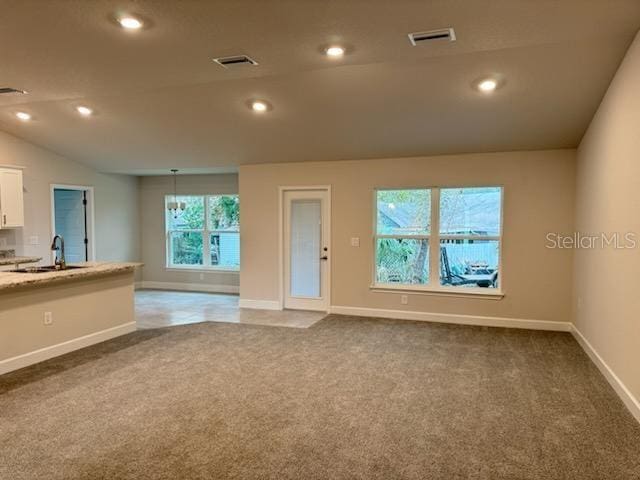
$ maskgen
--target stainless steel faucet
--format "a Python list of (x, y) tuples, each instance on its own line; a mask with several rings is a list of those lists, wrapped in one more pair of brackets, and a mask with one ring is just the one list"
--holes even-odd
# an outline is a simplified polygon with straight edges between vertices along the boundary
[[(59, 256), (57, 252), (56, 254), (55, 265), (62, 270), (66, 269), (65, 253), (64, 244), (64, 238), (60, 235), (55, 235), (52, 242), (51, 249), (53, 251), (59, 252)], [(57, 246), (57, 240), (59, 240), (60, 246)]]

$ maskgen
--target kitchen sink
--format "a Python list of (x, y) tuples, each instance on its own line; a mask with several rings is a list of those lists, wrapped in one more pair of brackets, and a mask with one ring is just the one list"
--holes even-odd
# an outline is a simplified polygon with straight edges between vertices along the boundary
[(58, 271), (64, 271), (78, 269), (87, 268), (82, 266), (67, 265), (64, 269), (60, 269), (57, 265), (49, 265), (47, 266), (43, 266), (29, 267), (12, 270), (9, 272), (18, 273), (46, 273)]

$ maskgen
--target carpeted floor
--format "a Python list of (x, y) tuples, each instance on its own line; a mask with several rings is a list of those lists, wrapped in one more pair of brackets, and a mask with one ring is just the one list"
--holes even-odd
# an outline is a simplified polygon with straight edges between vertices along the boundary
[(640, 427), (569, 334), (485, 328), (330, 316), (308, 329), (208, 323), (141, 331), (0, 377), (0, 476), (1, 480), (146, 479), (302, 479), (487, 479), (627, 480), (640, 478)]

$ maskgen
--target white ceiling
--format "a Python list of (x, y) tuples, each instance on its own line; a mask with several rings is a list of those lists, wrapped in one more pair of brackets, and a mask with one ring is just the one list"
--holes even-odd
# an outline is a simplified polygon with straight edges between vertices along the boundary
[[(248, 0), (213, 1), (3, 0), (0, 28), (0, 85), (29, 90), (28, 96), (0, 96), (0, 129), (104, 171), (152, 175), (176, 167), (193, 172), (225, 172), (247, 163), (393, 157), (431, 154), (576, 147), (631, 40), (640, 27), (640, 2), (636, 0)], [(459, 41), (411, 47), (406, 33), (453, 26)], [(228, 71), (213, 63), (210, 58), (240, 53), (252, 55), (261, 65)], [(506, 84), (491, 96), (481, 95), (471, 87), (476, 79), (492, 74), (504, 76)], [(124, 32), (112, 19), (119, 11), (140, 15), (149, 27), (137, 32)], [(324, 57), (322, 47), (335, 42), (348, 46), (349, 54), (339, 61)], [(246, 107), (251, 98), (265, 98), (275, 109), (259, 116)], [(82, 118), (73, 110), (79, 103), (93, 107), (96, 113), (91, 119)], [(34, 120), (24, 124), (13, 116), (19, 109), (33, 114)]]

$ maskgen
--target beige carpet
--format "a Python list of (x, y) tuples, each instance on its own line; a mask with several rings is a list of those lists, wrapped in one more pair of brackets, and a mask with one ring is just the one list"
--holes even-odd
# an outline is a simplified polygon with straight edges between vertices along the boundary
[(0, 377), (0, 476), (1, 480), (146, 479), (436, 479), (627, 480), (640, 478), (640, 428), (596, 369), (569, 334), (457, 326), (330, 316), (307, 330), (249, 325), (207, 323), (141, 331)]

